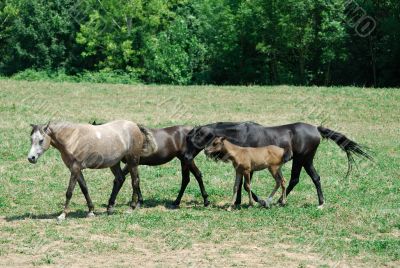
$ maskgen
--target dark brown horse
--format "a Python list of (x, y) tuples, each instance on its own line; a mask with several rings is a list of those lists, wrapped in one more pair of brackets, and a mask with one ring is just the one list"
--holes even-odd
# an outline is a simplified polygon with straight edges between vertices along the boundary
[[(354, 159), (354, 155), (371, 160), (372, 158), (364, 147), (357, 143), (351, 140), (341, 133), (319, 126), (315, 126), (304, 123), (297, 123), (272, 127), (265, 127), (253, 122), (220, 122), (196, 127), (187, 136), (187, 148), (184, 159), (189, 164), (196, 156), (201, 151), (216, 137), (225, 137), (234, 144), (244, 147), (259, 147), (273, 145), (292, 151), (293, 155), (293, 161), (290, 181), (286, 191), (287, 196), (299, 181), (301, 169), (304, 168), (307, 173), (311, 178), (317, 190), (319, 206), (322, 207), (324, 200), (320, 182), (320, 178), (313, 164), (315, 154), (322, 139), (329, 139), (335, 142), (347, 155), (349, 168), (348, 173), (350, 173)], [(240, 199), (241, 193), (239, 192), (236, 204), (240, 204)], [(258, 197), (252, 192), (254, 200), (258, 201)], [(241, 184), (238, 190), (241, 191)]]
[[(205, 206), (209, 206), (208, 195), (205, 189), (202, 178), (202, 174), (193, 161), (187, 164), (184, 160), (184, 153), (186, 150), (186, 136), (192, 129), (192, 127), (186, 126), (174, 126), (160, 129), (149, 129), (149, 130), (154, 138), (157, 145), (157, 150), (152, 154), (145, 156), (141, 156), (139, 165), (157, 166), (167, 163), (177, 157), (181, 163), (182, 183), (177, 199), (172, 203), (173, 207), (178, 207), (184, 192), (190, 180), (190, 172), (194, 175), (199, 184), (200, 189), (203, 197)], [(126, 166), (120, 173), (118, 170), (114, 173), (115, 178), (114, 183), (113, 194), (110, 198), (109, 204), (114, 204), (117, 195), (125, 180), (125, 176), (130, 172)], [(139, 202), (137, 206), (140, 206), (143, 202), (143, 198), (139, 187)]]

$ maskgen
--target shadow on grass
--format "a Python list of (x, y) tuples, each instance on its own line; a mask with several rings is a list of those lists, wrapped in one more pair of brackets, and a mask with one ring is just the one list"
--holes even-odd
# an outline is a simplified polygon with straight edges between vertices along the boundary
[[(143, 203), (140, 208), (152, 208), (160, 206), (163, 206), (168, 209), (174, 209), (173, 201), (168, 199), (157, 199), (152, 198), (148, 199), (144, 199)], [(118, 203), (114, 205), (114, 208), (119, 208), (124, 207), (128, 208), (130, 206), (130, 202), (126, 203)], [(102, 204), (101, 207), (106, 208), (107, 208), (108, 205), (106, 204)]]
[[(9, 222), (16, 221), (22, 221), (27, 219), (48, 220), (56, 220), (57, 218), (61, 213), (61, 210), (60, 212), (45, 214), (40, 214), (34, 215), (36, 214), (26, 213), (21, 215), (17, 215), (5, 217), (5, 220)], [(78, 210), (76, 211), (72, 211), (68, 214), (67, 218), (86, 218), (88, 212), (83, 210)], [(96, 211), (96, 215), (101, 214), (103, 213), (97, 213)]]

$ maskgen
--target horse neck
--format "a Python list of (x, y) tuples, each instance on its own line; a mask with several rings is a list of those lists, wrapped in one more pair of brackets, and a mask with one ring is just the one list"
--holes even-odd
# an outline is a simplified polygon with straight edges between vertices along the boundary
[(49, 125), (49, 135), (51, 139), (51, 145), (61, 151), (65, 151), (65, 146), (68, 142), (68, 137), (72, 136), (68, 133), (73, 131), (73, 129), (66, 123), (53, 123)]
[(223, 149), (223, 153), (226, 155), (228, 155), (228, 159), (233, 160), (234, 160), (237, 154), (237, 146), (233, 145), (233, 144), (226, 140), (223, 140), (223, 145), (224, 143)]

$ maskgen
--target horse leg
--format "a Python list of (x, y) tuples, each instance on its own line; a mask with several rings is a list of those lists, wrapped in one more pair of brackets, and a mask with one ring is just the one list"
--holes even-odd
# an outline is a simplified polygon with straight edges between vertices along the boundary
[(267, 199), (265, 203), (265, 206), (269, 208), (272, 202), (273, 197), (280, 186), (281, 184), (281, 180), (279, 175), (279, 171), (274, 168), (269, 168), (269, 170), (271, 174), (275, 180), (276, 184), (271, 193)]
[(246, 172), (244, 173), (245, 183), (245, 188), (247, 188), (247, 190), (249, 198), (249, 206), (253, 206), (254, 205), (254, 201), (252, 197), (251, 186), (251, 179), (250, 172)]
[(236, 172), (236, 176), (235, 183), (233, 189), (233, 195), (232, 199), (231, 204), (228, 208), (228, 209), (226, 210), (231, 211), (235, 205), (235, 203), (237, 196), (240, 183), (242, 180), (243, 174), (242, 174), (237, 171)]
[(204, 206), (207, 207), (210, 203), (208, 200), (208, 195), (205, 189), (202, 178), (202, 175), (200, 171), (193, 161), (192, 161), (189, 166), (189, 168), (190, 172), (194, 175), (199, 185), (200, 189), (204, 202)]
[(83, 194), (86, 200), (88, 207), (89, 211), (87, 215), (88, 217), (92, 217), (95, 216), (93, 210), (94, 210), (94, 206), (91, 199), (88, 190), (88, 186), (87, 188), (86, 182), (83, 176), (82, 172), (80, 172), (79, 175), (78, 179), (78, 183)]
[(141, 204), (140, 195), (140, 183), (138, 169), (138, 165), (139, 161), (136, 159), (132, 157), (133, 158), (127, 159), (128, 168), (131, 176), (132, 190), (132, 197), (131, 206), (130, 204), (131, 209), (139, 208)]
[(179, 193), (176, 199), (173, 203), (172, 205), (174, 208), (178, 208), (180, 204), (182, 197), (188, 184), (190, 180), (189, 166), (184, 163), (184, 161), (181, 161), (181, 173), (182, 177), (181, 186)]
[(140, 185), (140, 180), (138, 171), (138, 167), (137, 165), (133, 167), (132, 168), (132, 173), (131, 171), (132, 181), (133, 193), (132, 198), (132, 202), (131, 207), (134, 208), (140, 208), (143, 202), (143, 199), (141, 194)]
[(277, 175), (279, 176), (280, 180), (280, 185), (282, 190), (282, 194), (281, 195), (280, 200), (283, 200), (280, 203), (283, 207), (286, 203), (286, 181), (282, 174), (281, 170), (279, 168), (279, 171)]
[[(110, 214), (114, 211), (113, 210), (115, 203), (116, 198), (125, 180), (125, 177), (120, 167), (120, 163), (117, 163), (117, 164), (113, 166), (110, 168), (115, 178), (114, 179), (112, 192), (110, 196), (107, 208), (107, 213)], [(129, 171), (128, 167), (126, 166), (125, 168)]]
[(122, 170), (122, 173), (125, 178), (126, 176), (129, 172), (128, 165), (126, 164)]
[(137, 174), (138, 186), (137, 185), (138, 200), (138, 204), (140, 208), (143, 204), (143, 198), (140, 187), (140, 176), (138, 172)]
[(319, 204), (318, 208), (322, 208), (324, 203), (324, 199), (323, 194), (321, 187), (320, 178), (319, 174), (318, 174), (313, 165), (313, 161), (312, 160), (305, 163), (304, 167), (307, 173), (311, 178), (316, 188), (318, 197)]
[[(303, 164), (300, 158), (298, 157), (294, 157), (293, 160), (291, 174), (291, 176), (288, 187), (286, 189), (286, 198), (292, 190), (297, 184), (299, 182), (300, 172), (301, 174), (302, 164)], [(283, 199), (279, 199), (278, 203), (282, 204)]]
[[(239, 184), (238, 191), (235, 203), (236, 206), (239, 206), (241, 204), (242, 190), (243, 183), (243, 179), (241, 179)], [(251, 175), (249, 176), (252, 176), (252, 172)]]
[(63, 212), (59, 215), (57, 219), (60, 221), (64, 220), (66, 217), (69, 211), (69, 207), (70, 199), (72, 198), (72, 194), (74, 189), (76, 185), (77, 179), (78, 179), (80, 170), (75, 170), (71, 169), (71, 174), (69, 184), (66, 193), (66, 199)]
[[(263, 200), (259, 198), (258, 197), (254, 192), (250, 191), (252, 195), (253, 200), (256, 202), (257, 202), (263, 206), (265, 206), (264, 200)], [(254, 173), (252, 170), (250, 173), (250, 183), (251, 181)], [(244, 187), (247, 192), (249, 192), (249, 190), (246, 186), (246, 183)], [(240, 187), (239, 192), (241, 191), (241, 184)], [(237, 201), (239, 199), (238, 197)], [(239, 193), (237, 194), (239, 195)]]

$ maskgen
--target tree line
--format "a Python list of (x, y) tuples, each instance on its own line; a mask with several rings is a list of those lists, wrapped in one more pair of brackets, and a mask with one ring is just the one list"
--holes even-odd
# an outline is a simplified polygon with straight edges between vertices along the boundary
[(67, 75), (78, 75), (85, 72), (108, 72), (128, 76), (147, 83), (188, 84), (272, 84), (388, 86), (400, 86), (400, 4), (397, 0), (179, 0), (3, 0), (0, 3), (0, 75), (10, 76), (25, 70), (37, 70), (63, 73)]

